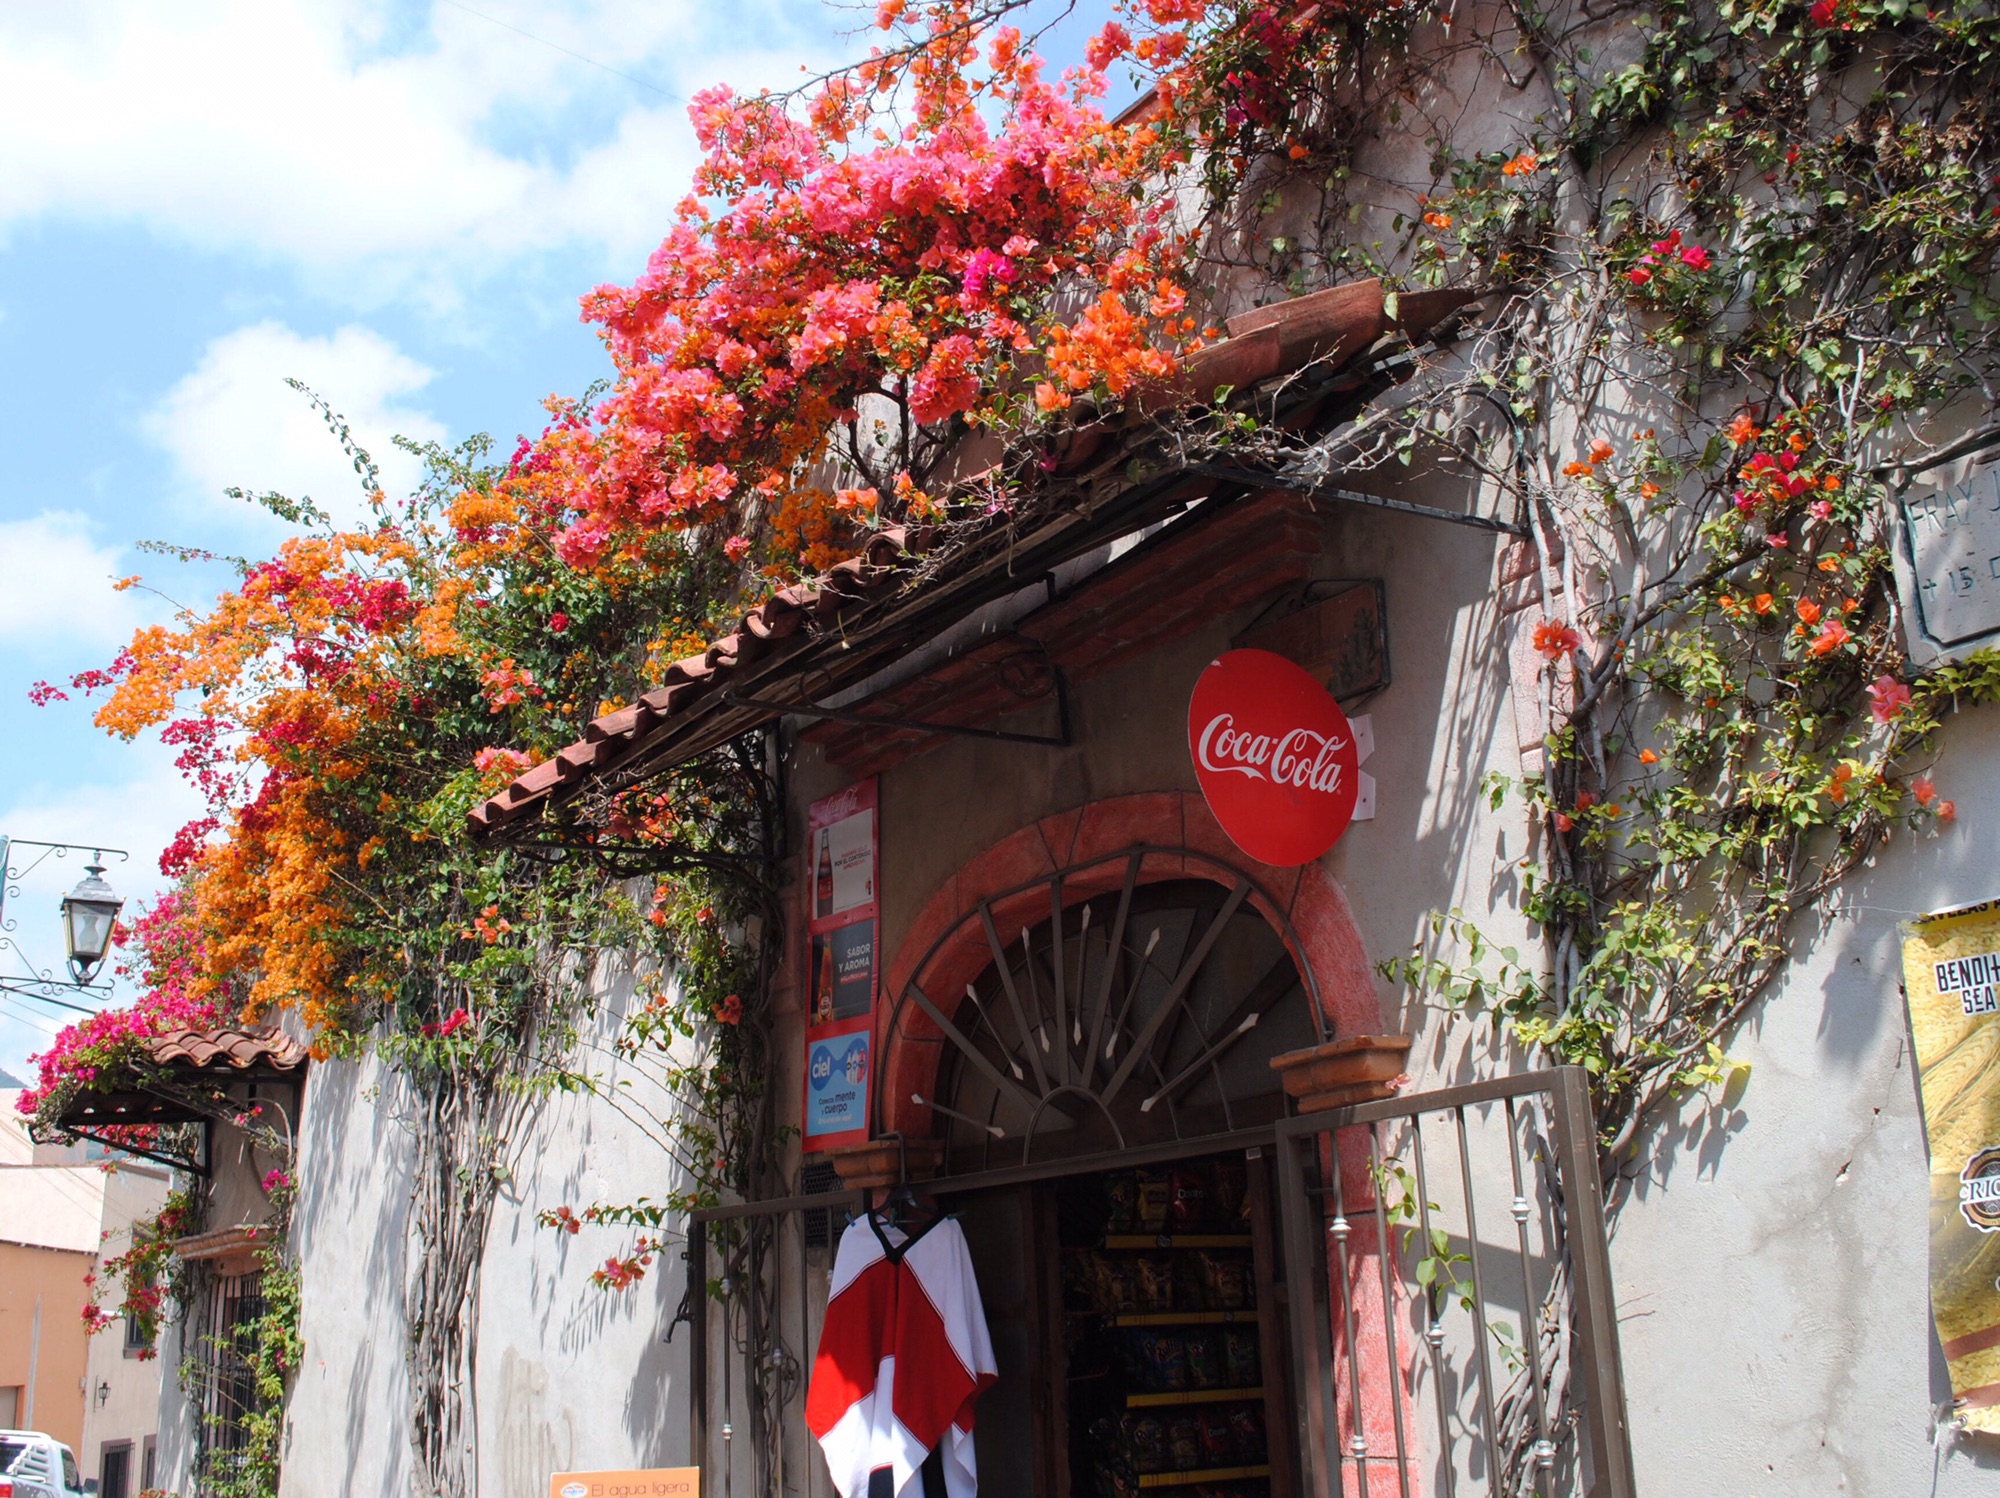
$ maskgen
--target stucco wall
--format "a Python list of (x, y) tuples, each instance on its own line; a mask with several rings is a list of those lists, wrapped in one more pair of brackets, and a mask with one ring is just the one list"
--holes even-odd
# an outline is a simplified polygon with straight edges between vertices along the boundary
[[(621, 1294), (592, 1287), (588, 1271), (630, 1242), (628, 1232), (587, 1227), (572, 1237), (540, 1228), (534, 1215), (550, 1205), (664, 1195), (672, 1186), (662, 1149), (626, 1115), (665, 1106), (648, 1073), (631, 1072), (609, 1052), (630, 991), (616, 982), (587, 1036), (582, 1060), (609, 1090), (626, 1080), (624, 1112), (585, 1094), (560, 1095), (547, 1102), (518, 1148), (513, 1180), (494, 1211), (481, 1278), (476, 1431), (478, 1462), (474, 1489), (484, 1498), (542, 1498), (551, 1471), (672, 1465), (685, 1448), (685, 1332), (669, 1347), (662, 1340), (684, 1288), (684, 1267), (676, 1257), (659, 1264), (638, 1288)], [(416, 1253), (408, 1218), (412, 1142), (402, 1120), (408, 1101), (395, 1074), (371, 1059), (316, 1064), (301, 1136), (293, 1239), (303, 1267), (305, 1363), (289, 1408), (282, 1491), (305, 1498), (375, 1498), (411, 1490), (403, 1287)]]
[(2000, 1442), (1980, 1436), (1937, 1442), (1932, 1409), (1951, 1397), (1930, 1319), (1927, 1292), (1927, 1156), (1900, 986), (1899, 920), (2000, 893), (2000, 870), (1989, 850), (2000, 819), (2000, 720), (1986, 710), (1949, 724), (1937, 778), (1959, 807), (1957, 824), (1937, 839), (1900, 834), (1845, 888), (1789, 973), (1728, 1050), (1754, 1067), (1739, 1102), (1690, 1101), (1648, 1146), (1612, 1243), (1639, 1470), (1655, 1490), (1878, 1495), (1991, 1493), (2000, 1487)]

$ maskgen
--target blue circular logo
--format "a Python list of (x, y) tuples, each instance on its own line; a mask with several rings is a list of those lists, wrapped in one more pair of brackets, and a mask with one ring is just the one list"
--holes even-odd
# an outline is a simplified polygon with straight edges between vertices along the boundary
[(831, 1080), (834, 1065), (831, 1047), (823, 1044), (813, 1048), (809, 1071), (811, 1087), (816, 1091), (823, 1091)]

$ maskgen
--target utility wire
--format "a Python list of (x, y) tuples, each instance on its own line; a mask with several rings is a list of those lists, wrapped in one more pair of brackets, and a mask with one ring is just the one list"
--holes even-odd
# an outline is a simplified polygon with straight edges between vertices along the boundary
[(685, 98), (577, 52), (493, 17), (455, 0), (438, 0), (443, 4), (561, 53), (573, 59), (634, 84), (672, 102), (685, 103)]

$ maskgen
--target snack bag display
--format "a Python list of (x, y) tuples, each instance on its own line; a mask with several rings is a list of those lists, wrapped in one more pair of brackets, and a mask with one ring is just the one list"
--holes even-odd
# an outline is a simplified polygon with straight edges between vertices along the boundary
[(1137, 1178), (1136, 1231), (1147, 1234), (1159, 1234), (1166, 1231), (1170, 1214), (1171, 1188), (1167, 1174), (1158, 1170), (1139, 1171)]
[(1195, 1412), (1185, 1411), (1175, 1415), (1167, 1425), (1166, 1436), (1168, 1471), (1195, 1471), (1202, 1465), (1202, 1454), (1200, 1418)]
[(1197, 1389), (1217, 1388), (1226, 1386), (1225, 1368), (1219, 1338), (1202, 1332), (1191, 1332), (1186, 1339), (1186, 1352), (1190, 1387)]
[(1249, 1303), (1250, 1278), (1247, 1263), (1240, 1254), (1203, 1250), (1197, 1256), (1208, 1308), (1223, 1310), (1244, 1309)]
[(1105, 1183), (1109, 1206), (1105, 1229), (1108, 1234), (1129, 1234), (1137, 1231), (1139, 1185), (1136, 1175), (1130, 1172), (1120, 1172), (1109, 1177)]
[(1174, 1308), (1174, 1278), (1172, 1260), (1160, 1257), (1145, 1257), (1131, 1261), (1136, 1307), (1143, 1312), (1158, 1313), (1170, 1311)]
[(1171, 1231), (1178, 1234), (1202, 1232), (1209, 1224), (1210, 1188), (1206, 1172), (1194, 1167), (1176, 1168), (1169, 1172), (1169, 1226)]
[(1166, 1428), (1160, 1418), (1147, 1414), (1140, 1414), (1129, 1420), (1125, 1428), (1125, 1445), (1130, 1454), (1132, 1463), (1138, 1473), (1149, 1474), (1166, 1470), (1170, 1466)]
[(1225, 1330), (1221, 1338), (1222, 1387), (1247, 1388), (1257, 1386), (1262, 1379), (1259, 1337), (1255, 1329), (1244, 1327), (1230, 1327)]

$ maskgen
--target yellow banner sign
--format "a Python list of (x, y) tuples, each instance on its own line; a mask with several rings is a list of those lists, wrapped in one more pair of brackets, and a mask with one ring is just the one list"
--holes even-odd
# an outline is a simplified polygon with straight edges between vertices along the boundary
[(1969, 1429), (2000, 1433), (2000, 899), (1926, 916), (1904, 928), (1904, 980), (1917, 1060), (1930, 1157), (1930, 1287), (1933, 1312), (1959, 1411)]
[(700, 1498), (700, 1468), (686, 1468), (560, 1473), (550, 1478), (550, 1498)]

